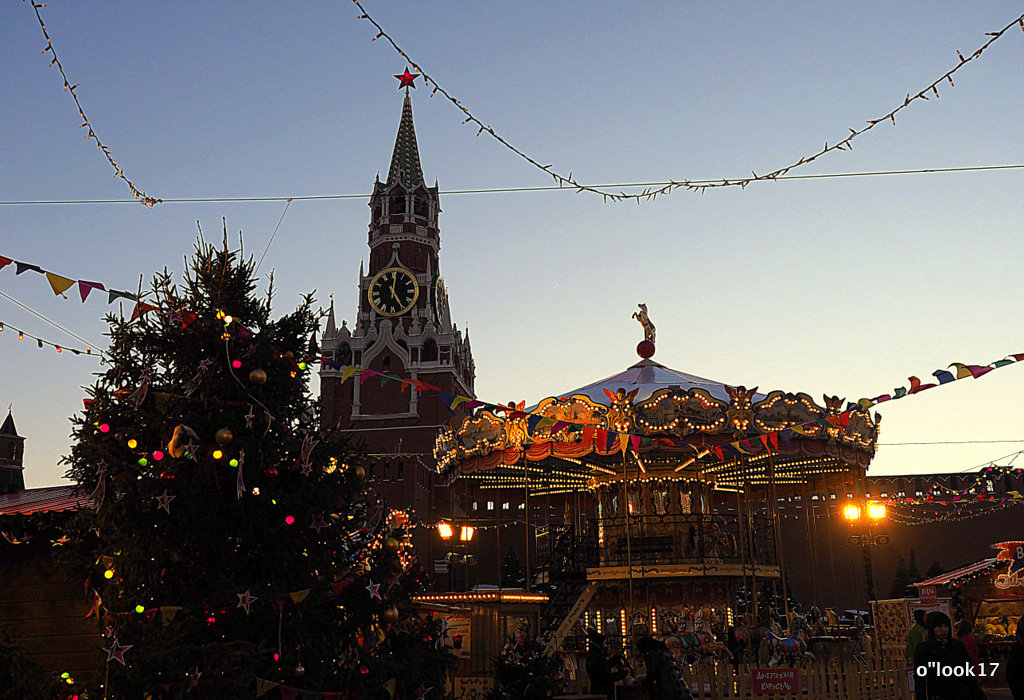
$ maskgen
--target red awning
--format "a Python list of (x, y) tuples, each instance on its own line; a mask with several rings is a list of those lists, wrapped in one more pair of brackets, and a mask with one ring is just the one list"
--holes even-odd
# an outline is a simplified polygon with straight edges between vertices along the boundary
[(54, 486), (21, 491), (0, 495), (0, 516), (41, 512), (53, 512), (77, 509), (89, 503), (89, 498), (75, 486)]
[(965, 566), (939, 575), (932, 578), (911, 584), (916, 587), (932, 585), (944, 585), (952, 581), (980, 572), (997, 567), (997, 561), (1000, 565), (1003, 563), (995, 558), (990, 558), (973, 563)]

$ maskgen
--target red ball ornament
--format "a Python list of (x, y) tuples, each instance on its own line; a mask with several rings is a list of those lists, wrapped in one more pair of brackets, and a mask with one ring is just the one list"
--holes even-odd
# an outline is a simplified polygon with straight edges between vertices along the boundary
[(639, 356), (644, 359), (649, 359), (655, 352), (655, 345), (649, 341), (643, 340), (637, 346), (636, 351)]
[(364, 666), (360, 666), (359, 670), (360, 674), (364, 676), (368, 675), (370, 671), (369, 671), (368, 667)]

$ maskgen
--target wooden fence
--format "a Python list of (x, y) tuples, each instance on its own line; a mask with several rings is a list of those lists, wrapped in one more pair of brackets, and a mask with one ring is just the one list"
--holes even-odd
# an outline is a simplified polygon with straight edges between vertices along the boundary
[(683, 675), (694, 694), (694, 700), (750, 700), (754, 698), (771, 698), (775, 700), (911, 700), (904, 663), (885, 663), (881, 660), (862, 662), (832, 660), (828, 661), (808, 661), (795, 668), (799, 690), (795, 692), (755, 693), (754, 670), (740, 668), (737, 672), (731, 664), (707, 661), (683, 668)]

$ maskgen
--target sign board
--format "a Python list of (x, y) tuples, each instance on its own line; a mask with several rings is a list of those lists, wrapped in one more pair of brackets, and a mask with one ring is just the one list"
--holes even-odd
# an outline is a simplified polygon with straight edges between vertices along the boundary
[(465, 676), (465, 677), (456, 676), (454, 679), (453, 689), (455, 698), (462, 698), (481, 697), (487, 694), (494, 686), (494, 679), (490, 677)]
[(752, 676), (752, 693), (763, 695), (795, 693), (800, 692), (799, 677), (795, 668), (754, 668)]
[(921, 604), (933, 604), (937, 603), (937, 590), (935, 586), (931, 585), (932, 586), (918, 586), (918, 592)]
[(468, 659), (471, 655), (471, 616), (467, 615), (452, 615), (447, 618), (448, 624), (446, 632), (446, 646), (452, 649), (455, 657)]
[(449, 565), (447, 561), (442, 559), (434, 559), (434, 574), (448, 573), (449, 569)]

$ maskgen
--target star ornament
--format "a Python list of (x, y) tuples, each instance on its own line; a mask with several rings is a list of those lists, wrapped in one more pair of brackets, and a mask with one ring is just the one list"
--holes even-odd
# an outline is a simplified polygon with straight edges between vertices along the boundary
[(400, 80), (399, 90), (403, 87), (410, 87), (415, 88), (416, 86), (414, 82), (417, 77), (420, 77), (419, 74), (411, 73), (407, 67), (403, 74), (394, 75), (394, 77)]
[(120, 645), (116, 638), (112, 642), (111, 646), (107, 648), (102, 649), (107, 652), (107, 657), (106, 662), (108, 663), (112, 660), (116, 660), (124, 666), (126, 665), (124, 655), (134, 645)]
[(258, 597), (252, 596), (250, 590), (247, 590), (243, 593), (237, 594), (239, 601), (237, 607), (244, 609), (248, 616), (250, 613), (250, 607), (252, 603), (258, 599)]
[(158, 509), (164, 509), (170, 515), (170, 503), (176, 496), (168, 494), (166, 488), (161, 495), (157, 497), (158, 503), (159, 501)]
[(377, 600), (382, 600), (379, 590), (381, 584), (376, 584), (370, 579), (369, 585), (364, 588), (370, 593), (371, 598), (375, 598)]

